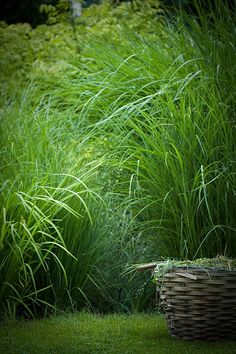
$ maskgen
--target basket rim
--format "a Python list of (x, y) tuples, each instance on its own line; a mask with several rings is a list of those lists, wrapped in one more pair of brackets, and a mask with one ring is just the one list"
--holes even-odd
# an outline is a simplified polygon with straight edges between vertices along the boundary
[(169, 273), (176, 270), (193, 270), (206, 272), (210, 271), (222, 273), (223, 272), (231, 273), (235, 273), (236, 275), (236, 268), (229, 268), (217, 267), (203, 266), (185, 265), (187, 266), (181, 265), (173, 265), (171, 269), (167, 270), (167, 273)]

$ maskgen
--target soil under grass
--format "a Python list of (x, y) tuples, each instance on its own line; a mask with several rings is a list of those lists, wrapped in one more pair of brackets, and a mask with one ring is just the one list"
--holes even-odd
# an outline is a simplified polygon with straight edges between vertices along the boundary
[(43, 353), (58, 354), (75, 353), (86, 354), (90, 353), (131, 354), (190, 354), (214, 354), (218, 353), (231, 354), (236, 353), (236, 342), (231, 341), (223, 342), (187, 342), (170, 338), (167, 329), (164, 317), (153, 314), (123, 315), (113, 315), (101, 316), (84, 313), (74, 315), (66, 315), (34, 321), (7, 322), (0, 327), (0, 352), (4, 354), (34, 354)]

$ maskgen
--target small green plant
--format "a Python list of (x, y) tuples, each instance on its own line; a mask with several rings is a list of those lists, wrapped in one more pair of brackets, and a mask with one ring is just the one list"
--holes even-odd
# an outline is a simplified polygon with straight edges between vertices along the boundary
[(59, 0), (57, 4), (53, 5), (43, 4), (40, 5), (40, 10), (39, 8), (40, 13), (45, 13), (47, 16), (47, 23), (50, 25), (55, 24), (59, 22), (68, 21), (70, 18), (70, 11), (69, 13), (70, 7), (70, 1), (64, 0)]

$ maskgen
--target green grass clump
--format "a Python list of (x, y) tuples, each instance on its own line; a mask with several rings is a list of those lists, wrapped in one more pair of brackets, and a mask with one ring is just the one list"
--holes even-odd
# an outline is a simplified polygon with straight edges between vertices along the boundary
[(175, 257), (183, 259), (192, 259), (202, 257), (213, 257), (219, 254), (234, 256), (236, 251), (235, 236), (236, 227), (234, 214), (235, 204), (235, 144), (234, 140), (235, 118), (235, 55), (234, 26), (235, 14), (230, 12), (228, 8), (218, 4), (210, 23), (206, 14), (200, 11), (198, 19), (188, 20), (188, 26), (184, 25), (183, 18), (166, 32), (164, 39), (151, 37), (123, 36), (123, 41), (117, 50), (109, 43), (101, 43), (93, 41), (86, 49), (86, 56), (97, 59), (92, 65), (96, 71), (96, 90), (87, 102), (82, 112), (94, 121), (99, 121), (93, 126), (95, 134), (112, 143), (107, 148), (107, 170), (117, 171), (113, 192), (121, 196), (123, 208), (129, 212), (137, 227), (136, 234), (141, 234), (156, 251), (156, 257)]
[[(3, 172), (2, 177), (1, 203), (2, 207), (0, 248), (1, 262), (0, 272), (1, 286), (0, 290), (1, 318), (30, 317), (45, 315), (49, 312), (86, 307), (96, 311), (130, 311), (134, 307), (139, 306), (140, 297), (135, 294), (144, 280), (128, 283), (128, 278), (121, 275), (124, 265), (133, 259), (133, 254), (137, 254), (133, 243), (124, 240), (120, 230), (126, 227), (127, 222), (121, 213), (119, 217), (114, 210), (109, 210), (109, 200), (105, 201), (101, 192), (104, 187), (102, 182), (104, 172), (100, 169), (104, 159), (99, 151), (99, 145), (103, 146), (102, 142), (97, 144), (97, 151), (83, 131), (83, 122), (75, 124), (70, 116), (71, 107), (66, 107), (60, 113), (60, 106), (57, 111), (47, 94), (42, 96), (40, 87), (33, 83), (20, 95), (15, 96), (13, 101), (5, 106), (5, 115), (2, 115), (2, 126), (3, 138), (1, 142), (2, 153), (1, 168)], [(14, 132), (11, 130), (14, 121)], [(109, 262), (111, 256), (114, 263)], [(55, 92), (52, 100), (57, 97)]]
[(231, 341), (214, 343), (204, 342), (189, 342), (171, 339), (167, 331), (166, 325), (163, 317), (151, 314), (143, 314), (127, 316), (123, 315), (118, 315), (98, 316), (82, 313), (77, 315), (71, 315), (61, 316), (45, 320), (28, 322), (8, 323), (0, 327), (1, 348), (4, 354), (17, 353), (33, 354), (42, 353), (78, 353), (82, 354), (91, 353), (110, 353), (114, 354), (129, 353), (144, 353), (151, 354), (158, 353), (162, 354), (167, 353), (180, 354), (184, 353), (203, 354), (222, 354), (220, 353), (230, 354), (235, 352), (235, 343)]

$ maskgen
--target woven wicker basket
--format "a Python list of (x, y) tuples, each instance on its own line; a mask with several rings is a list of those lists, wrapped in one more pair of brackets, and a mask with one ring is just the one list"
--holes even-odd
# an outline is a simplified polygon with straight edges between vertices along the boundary
[(230, 339), (236, 339), (236, 271), (211, 269), (205, 270), (193, 268), (176, 267), (164, 276), (160, 292), (160, 297), (165, 310), (168, 328), (171, 335), (173, 337), (189, 340), (207, 340)]

